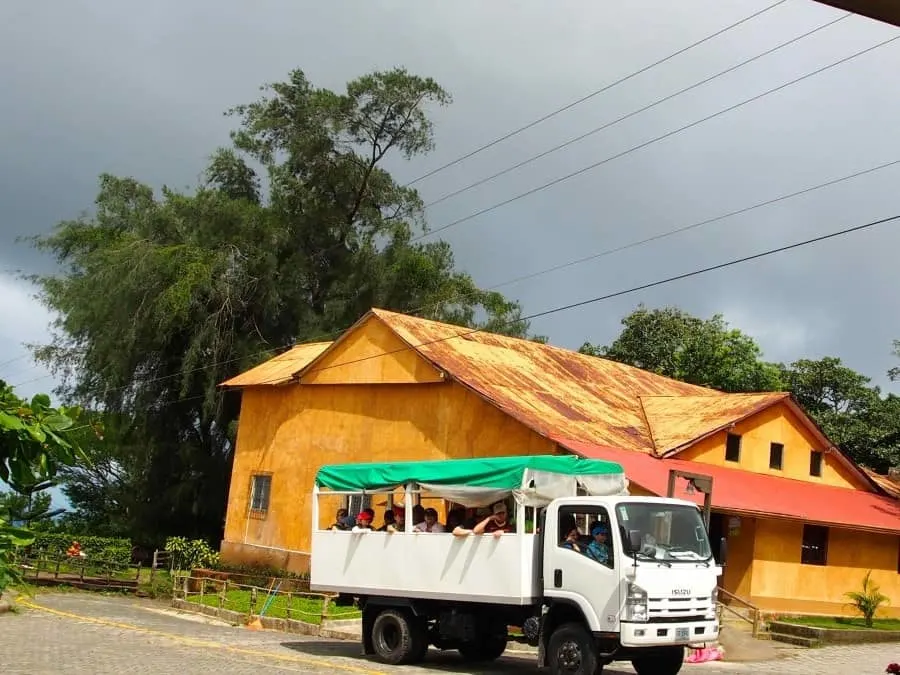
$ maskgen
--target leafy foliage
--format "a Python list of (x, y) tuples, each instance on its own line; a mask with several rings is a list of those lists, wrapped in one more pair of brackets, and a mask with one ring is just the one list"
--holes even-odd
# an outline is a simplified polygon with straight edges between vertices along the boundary
[(33, 535), (27, 530), (11, 526), (7, 514), (0, 510), (0, 595), (11, 585), (21, 583), (22, 579), (21, 574), (15, 561), (16, 547), (28, 546), (33, 540)]
[(871, 580), (871, 569), (863, 576), (862, 587), (860, 591), (852, 591), (844, 594), (851, 602), (858, 612), (864, 617), (865, 623), (868, 628), (872, 628), (874, 618), (880, 606), (890, 601), (890, 599), (880, 592), (880, 588), (875, 582)]
[(284, 81), (267, 86), (260, 100), (228, 111), (238, 122), (230, 147), (215, 151), (199, 188), (190, 195), (165, 188), (160, 193), (134, 179), (102, 175), (94, 216), (61, 223), (52, 234), (34, 239), (37, 247), (54, 255), (63, 272), (36, 278), (45, 304), (58, 316), (53, 341), (36, 352), (65, 381), (60, 393), (104, 414), (108, 423), (107, 440), (90, 443), (91, 467), (67, 471), (65, 490), (76, 510), (70, 522), (134, 535), (140, 543), (156, 544), (169, 534), (215, 539), (221, 532), (239, 398), (216, 385), (296, 342), (334, 337), (373, 306), (418, 313), (427, 317), (524, 336), (528, 327), (518, 304), (477, 287), (469, 275), (456, 271), (452, 250), (445, 241), (413, 242), (425, 229), (422, 202), (415, 190), (399, 185), (383, 166), (394, 157), (409, 158), (430, 150), (435, 142), (427, 107), (450, 103), (450, 96), (435, 81), (397, 69), (356, 78), (341, 93), (314, 87), (299, 69)]
[(647, 309), (642, 305), (622, 320), (623, 330), (613, 343), (607, 347), (593, 345), (587, 341), (579, 350), (583, 353), (604, 357), (675, 379), (728, 392), (755, 392), (780, 390), (782, 386), (778, 365), (762, 361), (760, 348), (752, 338), (738, 330), (730, 328), (720, 314), (704, 321), (677, 308)]
[(32, 553), (43, 552), (55, 558), (64, 555), (75, 540), (81, 545), (81, 550), (89, 561), (98, 560), (125, 567), (131, 563), (132, 555), (132, 542), (127, 539), (77, 535), (68, 533), (50, 533), (40, 532), (35, 535), (34, 540), (31, 546)]
[(42, 486), (48, 486), (61, 466), (74, 464), (81, 455), (80, 450), (65, 438), (65, 432), (73, 427), (73, 418), (79, 414), (78, 408), (68, 409), (64, 407), (57, 409), (51, 408), (49, 396), (38, 394), (29, 402), (16, 396), (12, 388), (0, 379), (0, 480), (19, 492), (38, 489)]
[(206, 541), (199, 539), (191, 540), (181, 537), (171, 537), (166, 540), (165, 550), (172, 555), (174, 568), (180, 570), (189, 570), (214, 567), (218, 563), (219, 554), (210, 547)]

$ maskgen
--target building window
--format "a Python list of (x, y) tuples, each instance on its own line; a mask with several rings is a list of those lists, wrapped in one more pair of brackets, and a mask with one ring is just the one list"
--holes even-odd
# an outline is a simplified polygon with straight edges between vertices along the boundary
[(776, 443), (772, 442), (770, 446), (769, 469), (782, 470), (783, 464), (784, 445), (781, 443)]
[(819, 451), (813, 450), (810, 453), (810, 468), (809, 470), (810, 476), (818, 477), (822, 476), (823, 453)]
[(251, 490), (251, 502), (250, 509), (258, 514), (264, 514), (269, 510), (272, 476), (269, 474), (252, 475)]
[(801, 556), (801, 563), (811, 565), (826, 565), (827, 558), (828, 538), (828, 528), (814, 525), (803, 525), (803, 538)]
[(741, 439), (740, 435), (729, 433), (726, 440), (726, 445), (725, 460), (731, 462), (740, 462)]

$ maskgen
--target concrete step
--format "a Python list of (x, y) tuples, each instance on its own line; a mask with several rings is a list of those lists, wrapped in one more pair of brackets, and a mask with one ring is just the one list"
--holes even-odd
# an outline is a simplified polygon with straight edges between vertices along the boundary
[(784, 633), (770, 633), (770, 639), (774, 641), (781, 642), (802, 647), (812, 648), (821, 646), (821, 642), (816, 638)]

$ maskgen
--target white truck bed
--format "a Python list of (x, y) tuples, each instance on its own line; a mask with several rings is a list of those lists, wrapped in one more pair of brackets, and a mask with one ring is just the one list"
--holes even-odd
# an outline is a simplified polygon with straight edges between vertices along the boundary
[(371, 531), (364, 533), (330, 530), (313, 532), (310, 583), (312, 591), (495, 603), (528, 606), (539, 596), (534, 573), (536, 535), (512, 533), (495, 537), (489, 534), (457, 537), (447, 533), (391, 533)]

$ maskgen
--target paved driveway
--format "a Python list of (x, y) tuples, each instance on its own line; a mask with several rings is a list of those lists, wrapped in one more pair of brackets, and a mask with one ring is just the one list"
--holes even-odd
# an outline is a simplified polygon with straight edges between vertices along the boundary
[[(261, 671), (371, 675), (378, 673), (469, 673), (453, 653), (432, 652), (424, 665), (392, 668), (358, 657), (358, 644), (261, 631), (256, 632), (168, 609), (165, 605), (125, 598), (76, 593), (38, 595), (34, 606), (22, 608), (19, 613), (0, 616), (0, 673), (22, 675), (58, 673), (149, 673), (174, 672), (184, 675), (208, 673), (243, 675), (259, 675)], [(761, 674), (828, 675), (883, 673), (888, 662), (900, 659), (900, 646), (884, 645), (797, 651), (788, 657), (771, 663), (686, 665), (682, 671), (688, 675)], [(535, 675), (538, 671), (530, 654), (510, 654), (479, 673)], [(612, 675), (634, 672), (623, 664), (605, 670)]]

